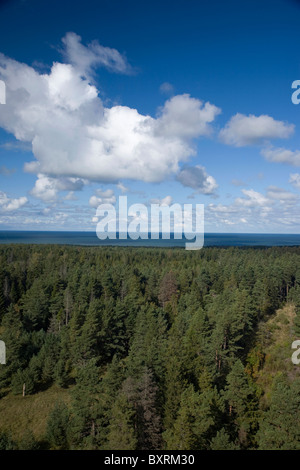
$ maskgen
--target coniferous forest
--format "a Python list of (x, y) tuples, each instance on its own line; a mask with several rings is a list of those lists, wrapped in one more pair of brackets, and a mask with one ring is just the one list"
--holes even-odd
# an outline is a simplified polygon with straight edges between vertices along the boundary
[(0, 449), (66, 450), (79, 449), (114, 450), (300, 450), (300, 366), (292, 362), (292, 342), (300, 338), (300, 247), (247, 248), (204, 248), (198, 251), (161, 248), (82, 247), (50, 245), (1, 245), (0, 250), (0, 339), (6, 343), (7, 364), (0, 366)]

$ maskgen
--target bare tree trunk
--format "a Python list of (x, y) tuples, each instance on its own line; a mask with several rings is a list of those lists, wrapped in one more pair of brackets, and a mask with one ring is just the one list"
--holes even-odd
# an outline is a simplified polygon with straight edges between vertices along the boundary
[(23, 397), (25, 397), (26, 384), (24, 382), (23, 385)]
[(68, 325), (69, 317), (71, 309), (72, 303), (72, 296), (70, 291), (68, 287), (65, 292), (65, 325)]

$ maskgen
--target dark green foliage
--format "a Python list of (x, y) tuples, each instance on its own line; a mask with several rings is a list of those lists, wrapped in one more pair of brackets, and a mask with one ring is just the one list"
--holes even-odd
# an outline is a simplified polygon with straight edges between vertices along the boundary
[(162, 307), (165, 307), (167, 303), (171, 301), (176, 298), (177, 290), (177, 283), (176, 278), (173, 272), (167, 272), (162, 278), (160, 285), (159, 294), (158, 298), (160, 303)]
[(111, 450), (135, 450), (137, 447), (137, 439), (134, 425), (135, 419), (135, 412), (124, 393), (121, 392), (111, 409), (111, 416), (108, 429), (107, 443), (104, 448)]
[(239, 446), (232, 442), (228, 433), (227, 434), (224, 428), (221, 429), (221, 430), (217, 432), (216, 436), (211, 440), (210, 447), (211, 450), (219, 451), (222, 450), (239, 450)]
[(0, 451), (5, 450), (13, 450), (17, 449), (17, 446), (15, 442), (14, 442), (9, 434), (5, 432), (0, 432)]
[(11, 386), (12, 392), (17, 395), (20, 394), (26, 395), (30, 395), (34, 393), (36, 390), (36, 385), (33, 374), (31, 372), (28, 368), (24, 370), (19, 369), (12, 379)]
[[(174, 450), (299, 449), (299, 376), (288, 355), (280, 364), (280, 370), (273, 370), (263, 377), (268, 345), (272, 342), (276, 325), (268, 326), (277, 310), (289, 303), (296, 308), (290, 329), (291, 340), (300, 339), (300, 248), (241, 249), (237, 248), (206, 248), (193, 252), (177, 249), (94, 247), (2, 245), (0, 249), (0, 339), (6, 343), (7, 364), (0, 367), (0, 399), (15, 395), (14, 400), (22, 400), (53, 387), (61, 393), (70, 395), (70, 403), (55, 402), (50, 413), (45, 436), (33, 436), (29, 430), (17, 441), (7, 433), (0, 433), (0, 449), (36, 449), (40, 447), (53, 449)], [(287, 375), (281, 375), (289, 363)]]
[(56, 402), (54, 407), (50, 413), (47, 424), (46, 434), (46, 438), (49, 443), (51, 448), (57, 450), (64, 449), (68, 449), (68, 442), (67, 438), (70, 415), (69, 411), (65, 403), (61, 402)]
[(39, 450), (40, 448), (40, 444), (35, 438), (33, 434), (30, 430), (26, 430), (23, 435), (21, 440), (18, 442), (17, 446), (18, 450), (31, 450), (29, 451), (35, 450)]
[(83, 364), (78, 370), (78, 374), (76, 380), (76, 384), (72, 391), (71, 416), (68, 436), (71, 448), (94, 449), (102, 442), (102, 426), (101, 426), (103, 410), (101, 400), (100, 371), (96, 364), (96, 359), (91, 359)]
[(160, 449), (162, 444), (161, 433), (162, 429), (158, 398), (158, 386), (156, 385), (152, 371), (148, 368), (144, 368), (143, 373), (137, 378), (128, 377), (124, 383), (123, 382), (122, 390), (135, 411), (134, 422), (134, 426), (136, 430), (138, 449), (145, 450), (151, 450)]
[(288, 380), (284, 377), (278, 377), (274, 383), (270, 407), (266, 412), (260, 426), (258, 434), (258, 443), (260, 449), (277, 450), (300, 450), (300, 429), (299, 425), (300, 421), (300, 380), (296, 379), (290, 384)]
[(246, 373), (242, 362), (238, 359), (233, 365), (229, 374), (227, 375), (224, 396), (227, 402), (229, 415), (236, 425), (240, 444), (241, 446), (246, 447), (249, 445), (249, 435), (257, 429), (258, 411), (258, 398), (255, 387), (250, 378)]
[(164, 435), (167, 445), (167, 450), (190, 450), (194, 449), (205, 450), (209, 448), (209, 439), (214, 433), (214, 427), (218, 428), (218, 421), (221, 417), (224, 411), (224, 405), (223, 400), (219, 396), (216, 390), (208, 390), (202, 393), (196, 392), (193, 386), (189, 385), (184, 391), (181, 396), (181, 401), (177, 416), (173, 427), (165, 432)]
[(46, 329), (49, 312), (48, 308), (49, 300), (47, 295), (45, 287), (42, 280), (39, 278), (34, 281), (32, 286), (26, 293), (21, 300), (23, 319), (25, 327), (30, 330), (38, 330), (42, 328)]
[(294, 328), (297, 338), (300, 338), (300, 285), (298, 284), (289, 290), (288, 299), (291, 301), (295, 304), (296, 316), (295, 320), (294, 321)]

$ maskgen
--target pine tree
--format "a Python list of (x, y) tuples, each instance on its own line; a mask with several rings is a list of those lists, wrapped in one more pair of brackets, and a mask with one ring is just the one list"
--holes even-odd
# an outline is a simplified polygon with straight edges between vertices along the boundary
[(21, 440), (18, 442), (17, 446), (18, 450), (28, 450), (32, 451), (41, 449), (40, 448), (40, 444), (36, 439), (33, 433), (30, 429), (26, 429), (22, 436)]
[(3, 291), (2, 284), (1, 279), (0, 282), (0, 325), (6, 310), (6, 302)]
[(60, 340), (59, 347), (59, 357), (56, 364), (54, 368), (54, 379), (57, 384), (61, 387), (67, 387), (70, 382), (70, 377), (72, 366), (70, 355), (70, 336), (68, 327), (63, 327), (61, 331), (59, 336)]
[(251, 431), (252, 435), (256, 431), (258, 415), (256, 411), (258, 408), (258, 399), (255, 387), (251, 379), (246, 373), (243, 365), (241, 361), (237, 359), (226, 379), (227, 384), (224, 392), (224, 396), (228, 403), (228, 411), (229, 417), (235, 421), (239, 435), (239, 438), (241, 445), (246, 446), (251, 442)]
[(300, 450), (300, 430), (299, 426), (300, 418), (300, 379), (294, 379), (290, 385), (285, 377), (279, 376), (274, 382), (271, 399), (271, 403), (269, 409), (264, 413), (257, 436), (258, 445), (260, 450)]
[(98, 449), (103, 439), (102, 431), (103, 409), (101, 402), (101, 397), (100, 374), (96, 359), (92, 359), (84, 363), (78, 370), (78, 375), (76, 379), (76, 384), (72, 391), (72, 396), (71, 409), (72, 417), (69, 428), (69, 440), (71, 448), (90, 449)]
[(94, 299), (90, 304), (82, 327), (80, 336), (78, 337), (77, 344), (77, 349), (78, 357), (79, 361), (86, 361), (96, 357), (99, 362), (100, 356), (100, 351), (99, 338), (101, 326), (101, 311), (102, 307), (101, 303), (98, 299)]
[(137, 425), (138, 433), (138, 439), (139, 449), (146, 450), (160, 450), (162, 445), (161, 438), (161, 432), (162, 428), (158, 405), (158, 388), (154, 381), (153, 373), (150, 369), (146, 369), (139, 382), (137, 390), (138, 394), (138, 406), (137, 411), (138, 427)]
[(27, 329), (33, 329), (38, 330), (42, 328), (46, 330), (48, 320), (50, 319), (49, 310), (49, 299), (46, 293), (43, 281), (40, 277), (34, 281), (34, 282), (31, 288), (25, 294), (22, 299), (22, 306), (24, 321), (23, 319), (25, 325)]
[(124, 383), (122, 389), (128, 400), (132, 405), (135, 411), (135, 426), (138, 442), (138, 450), (156, 450), (160, 449), (162, 444), (161, 437), (161, 432), (162, 426), (158, 403), (158, 386), (156, 385), (152, 371), (148, 368), (144, 368), (144, 372), (139, 379), (128, 377)]
[(128, 339), (126, 331), (126, 313), (124, 304), (119, 300), (115, 303), (112, 298), (104, 302), (104, 305), (101, 329), (99, 333), (99, 339), (101, 346), (101, 351), (103, 356), (103, 360), (105, 363), (109, 362), (114, 355), (117, 354), (121, 357), (125, 357), (128, 349)]
[(141, 308), (137, 316), (132, 342), (128, 355), (128, 372), (131, 377), (139, 377), (144, 371), (145, 367), (150, 368), (153, 372), (156, 380), (162, 387), (164, 383), (165, 369), (164, 358), (166, 353), (167, 341), (167, 326), (165, 318), (161, 311), (153, 306), (146, 308)]
[(209, 443), (215, 429), (221, 419), (223, 412), (223, 402), (216, 390), (212, 390), (201, 393), (195, 391), (193, 386), (189, 385), (184, 391), (181, 396), (181, 400), (179, 410), (173, 427), (171, 427), (163, 434), (166, 444), (168, 450), (204, 450), (209, 448)]
[(67, 438), (70, 415), (68, 408), (63, 401), (57, 401), (49, 415), (47, 423), (46, 432), (46, 439), (49, 443), (51, 449), (58, 450), (68, 450), (68, 442)]
[(185, 322), (180, 313), (176, 318), (170, 330), (169, 331), (167, 345), (164, 357), (165, 365), (165, 392), (164, 415), (164, 425), (166, 429), (171, 428), (176, 418), (178, 409), (180, 405), (180, 398), (182, 393), (188, 384), (184, 368), (184, 358), (182, 353), (183, 349), (183, 339), (186, 328)]
[(17, 449), (17, 445), (16, 442), (14, 442), (10, 434), (2, 431), (1, 433), (0, 431), (0, 451), (5, 450), (15, 450)]
[(178, 287), (176, 278), (173, 272), (170, 271), (165, 274), (162, 279), (160, 285), (159, 290), (159, 294), (158, 298), (161, 306), (164, 308), (168, 302), (172, 301), (171, 300), (176, 298)]
[(12, 375), (18, 371), (18, 369), (24, 369), (28, 364), (28, 360), (25, 356), (24, 352), (27, 349), (30, 339), (24, 331), (22, 323), (20, 310), (12, 305), (10, 305), (2, 321), (2, 329), (1, 340), (5, 341), (6, 351), (6, 363), (5, 367), (0, 368), (0, 388), (9, 385)]
[(216, 436), (212, 438), (210, 445), (210, 450), (218, 451), (225, 450), (237, 450), (240, 448), (238, 445), (231, 441), (230, 435), (228, 434), (224, 428), (221, 429), (221, 430), (217, 432)]
[(121, 392), (117, 398), (111, 410), (111, 416), (108, 429), (107, 444), (103, 447), (112, 450), (135, 450), (137, 447), (137, 439), (134, 426), (135, 420), (135, 412), (132, 406), (129, 402), (124, 393)]

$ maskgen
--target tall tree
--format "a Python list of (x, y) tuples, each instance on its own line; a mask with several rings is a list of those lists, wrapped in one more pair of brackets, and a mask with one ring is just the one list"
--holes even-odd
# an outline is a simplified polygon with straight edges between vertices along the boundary
[(239, 437), (240, 444), (245, 447), (251, 443), (251, 434), (255, 433), (257, 429), (258, 419), (258, 395), (257, 397), (255, 386), (248, 374), (246, 374), (244, 367), (241, 361), (237, 359), (226, 379), (227, 385), (226, 384), (224, 395), (228, 403), (228, 414), (233, 419), (236, 424)]
[(123, 392), (121, 392), (112, 407), (111, 412), (111, 416), (108, 431), (107, 442), (103, 448), (111, 450), (135, 450), (137, 447), (137, 438), (134, 424), (135, 422), (135, 412), (132, 406)]
[(46, 439), (49, 443), (51, 449), (58, 450), (68, 450), (68, 439), (67, 439), (70, 414), (68, 408), (65, 403), (61, 401), (57, 401), (49, 415), (47, 423), (46, 432)]
[(289, 383), (285, 377), (279, 376), (274, 382), (271, 399), (271, 403), (269, 408), (265, 413), (260, 425), (257, 437), (259, 449), (264, 450), (300, 450), (300, 430), (299, 426), (300, 418), (300, 379), (298, 378)]

